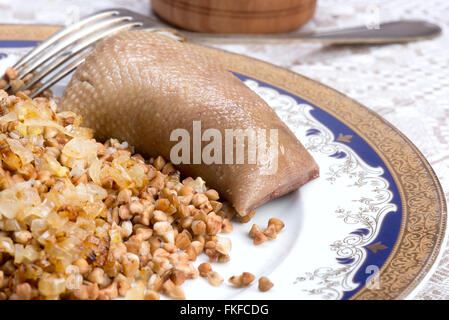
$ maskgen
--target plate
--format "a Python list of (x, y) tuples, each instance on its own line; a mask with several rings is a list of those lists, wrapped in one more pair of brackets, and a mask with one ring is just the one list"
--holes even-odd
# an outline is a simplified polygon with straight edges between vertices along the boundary
[[(394, 127), (374, 112), (336, 91), (305, 77), (260, 61), (214, 49), (208, 49), (207, 54), (221, 62), (252, 90), (262, 97), (278, 114), (310, 152), (320, 166), (321, 176), (297, 191), (269, 203), (258, 209), (255, 218), (248, 224), (234, 224), (234, 231), (230, 236), (233, 246), (230, 262), (212, 266), (225, 278), (246, 271), (253, 273), (256, 277), (267, 276), (275, 283), (273, 289), (265, 293), (259, 292), (256, 284), (244, 289), (234, 289), (225, 283), (219, 288), (211, 287), (204, 278), (190, 281), (184, 286), (188, 299), (398, 299), (410, 297), (436, 262), (446, 233), (446, 205), (440, 184), (428, 162), (412, 143)], [(255, 247), (247, 234), (253, 222), (265, 226), (270, 217), (279, 217), (287, 225), (277, 238)], [(0, 41), (0, 72), (13, 63), (34, 41)], [(67, 83), (67, 78), (53, 89), (59, 95)]]

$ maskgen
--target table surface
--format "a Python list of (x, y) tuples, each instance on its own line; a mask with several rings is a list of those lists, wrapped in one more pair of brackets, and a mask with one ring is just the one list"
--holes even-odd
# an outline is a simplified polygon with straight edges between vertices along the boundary
[[(449, 193), (449, 131), (449, 0), (369, 0), (319, 0), (316, 15), (303, 29), (319, 31), (400, 19), (425, 19), (440, 25), (444, 35), (434, 40), (413, 43), (378, 46), (359, 46), (325, 47), (319, 44), (247, 45), (222, 45), (217, 47), (263, 60), (289, 69), (321, 82), (342, 92), (380, 114), (398, 128), (418, 147), (431, 163), (443, 186), (447, 200)], [(71, 0), (70, 2), (61, 0), (0, 0), (0, 23), (25, 23), (66, 24), (76, 20), (85, 15), (101, 9), (113, 7), (124, 7), (148, 15), (151, 11), (149, 0)], [(446, 245), (441, 261), (433, 274), (413, 298), (419, 299), (449, 299), (449, 246)]]

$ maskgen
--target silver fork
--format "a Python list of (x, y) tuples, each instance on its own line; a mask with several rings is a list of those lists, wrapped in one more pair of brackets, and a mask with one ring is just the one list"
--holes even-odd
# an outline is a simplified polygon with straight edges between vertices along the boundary
[[(95, 13), (83, 19), (78, 22), (60, 30), (28, 53), (17, 62), (12, 68), (16, 71), (17, 75), (15, 79), (22, 80), (29, 74), (35, 72), (35, 74), (20, 88), (21, 92), (32, 88), (42, 80), (46, 80), (29, 95), (34, 98), (76, 69), (79, 65), (83, 63), (90, 50), (91, 46), (98, 41), (106, 37), (122, 31), (137, 28), (143, 28), (150, 30), (163, 32), (165, 30), (176, 38), (175, 33), (163, 24), (148, 17), (143, 16), (125, 9), (110, 9)], [(3, 90), (8, 90), (11, 86), (8, 84)]]
[[(403, 42), (434, 38), (441, 33), (441, 28), (429, 22), (416, 20), (404, 20), (380, 24), (377, 29), (369, 29), (365, 26), (320, 33), (291, 33), (264, 35), (204, 34), (175, 29), (158, 20), (121, 8), (101, 11), (88, 16), (76, 23), (60, 30), (19, 60), (13, 67), (17, 74), (16, 79), (22, 80), (31, 73), (28, 80), (20, 89), (22, 91), (34, 89), (29, 97), (35, 97), (75, 70), (79, 65), (83, 63), (93, 44), (106, 37), (125, 30), (140, 28), (163, 33), (178, 40), (205, 44), (230, 42), (237, 43), (278, 43), (287, 40), (301, 42), (308, 41), (330, 44), (370, 44)], [(41, 84), (34, 88), (40, 81)], [(9, 84), (4, 89), (9, 89)]]

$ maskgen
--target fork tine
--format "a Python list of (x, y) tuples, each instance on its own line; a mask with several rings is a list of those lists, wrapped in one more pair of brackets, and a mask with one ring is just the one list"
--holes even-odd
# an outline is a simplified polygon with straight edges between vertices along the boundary
[[(118, 32), (135, 27), (140, 26), (141, 22), (135, 21), (137, 22), (129, 22), (104, 31), (99, 34), (95, 34), (79, 43), (66, 54), (62, 55), (34, 77), (27, 84), (22, 90), (26, 90), (30, 88), (41, 79), (52, 72), (62, 64), (66, 62), (80, 52), (84, 50), (92, 44), (101, 39)], [(82, 55), (81, 58), (74, 61), (62, 70), (50, 77), (46, 83), (33, 92), (32, 97), (36, 96), (54, 84), (72, 71), (81, 63), (79, 61), (87, 55)]]
[[(26, 76), (38, 69), (39, 72), (35, 73), (20, 90), (28, 90), (36, 86), (39, 81), (43, 79), (47, 82), (42, 84), (31, 94), (33, 98), (54, 84), (62, 78), (71, 72), (84, 61), (85, 53), (86, 49), (97, 41), (119, 31), (135, 27), (139, 27), (156, 32), (166, 25), (159, 22), (131, 11), (121, 8), (111, 8), (90, 15), (76, 23), (64, 28), (46, 40), (19, 60), (13, 67), (17, 73), (16, 79), (21, 80)], [(11, 87), (9, 83), (2, 89), (7, 90)]]
[(17, 79), (20, 79), (31, 72), (32, 72), (55, 55), (68, 47), (72, 45), (77, 41), (84, 38), (92, 33), (111, 26), (131, 19), (130, 17), (112, 17), (97, 23), (78, 32), (67, 38), (62, 40), (57, 44), (46, 51), (46, 52), (39, 56), (18, 73)]
[(31, 99), (36, 97), (47, 89), (51, 87), (57, 82), (69, 74), (73, 71), (81, 64), (85, 61), (85, 57), (89, 54), (87, 53), (75, 60), (64, 68), (59, 72), (49, 79), (49, 81), (44, 84), (33, 92), (30, 95)]
[(55, 69), (92, 44), (101, 39), (119, 31), (120, 31), (141, 25), (139, 22), (130, 22), (128, 23), (119, 25), (113, 28), (105, 30), (99, 33), (96, 33), (85, 39), (81, 41), (76, 44), (66, 52), (56, 57), (56, 59), (46, 66), (29, 80), (25, 86), (20, 90), (26, 90), (30, 88), (34, 85), (40, 80), (48, 74), (55, 70)]
[(76, 23), (66, 27), (62, 29), (47, 39), (16, 62), (16, 63), (13, 67), (18, 73), (22, 67), (28, 62), (37, 55), (61, 39), (69, 35), (78, 30), (84, 26), (93, 22), (106, 18), (110, 16), (119, 14), (118, 10), (107, 10), (90, 15)]
[[(119, 14), (118, 10), (111, 10), (93, 15), (89, 18), (84, 19), (77, 24), (79, 28), (72, 28), (72, 26), (63, 29), (38, 46), (30, 53), (20, 60), (21, 67), (19, 69), (15, 69), (17, 73), (16, 79), (21, 79), (28, 74), (33, 71), (43, 63), (49, 60), (54, 55), (68, 47), (81, 38), (89, 35), (89, 34), (125, 20), (129, 20), (132, 18), (123, 16), (117, 17), (107, 18), (85, 28), (78, 32), (76, 31), (86, 25), (86, 21), (90, 23), (97, 21), (107, 15)], [(7, 91), (10, 87), (9, 82), (3, 89)], [(46, 52), (43, 51), (48, 48), (50, 49)], [(71, 29), (67, 33), (66, 29)], [(17, 64), (12, 67), (16, 68)]]

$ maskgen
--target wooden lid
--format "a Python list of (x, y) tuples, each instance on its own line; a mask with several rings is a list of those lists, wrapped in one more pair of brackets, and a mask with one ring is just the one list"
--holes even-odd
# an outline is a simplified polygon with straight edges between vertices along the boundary
[(178, 27), (193, 31), (213, 33), (274, 33), (291, 31), (301, 26), (311, 19), (315, 11), (316, 5), (316, 0), (226, 0), (152, 0), (152, 7), (158, 16), (170, 23)]

